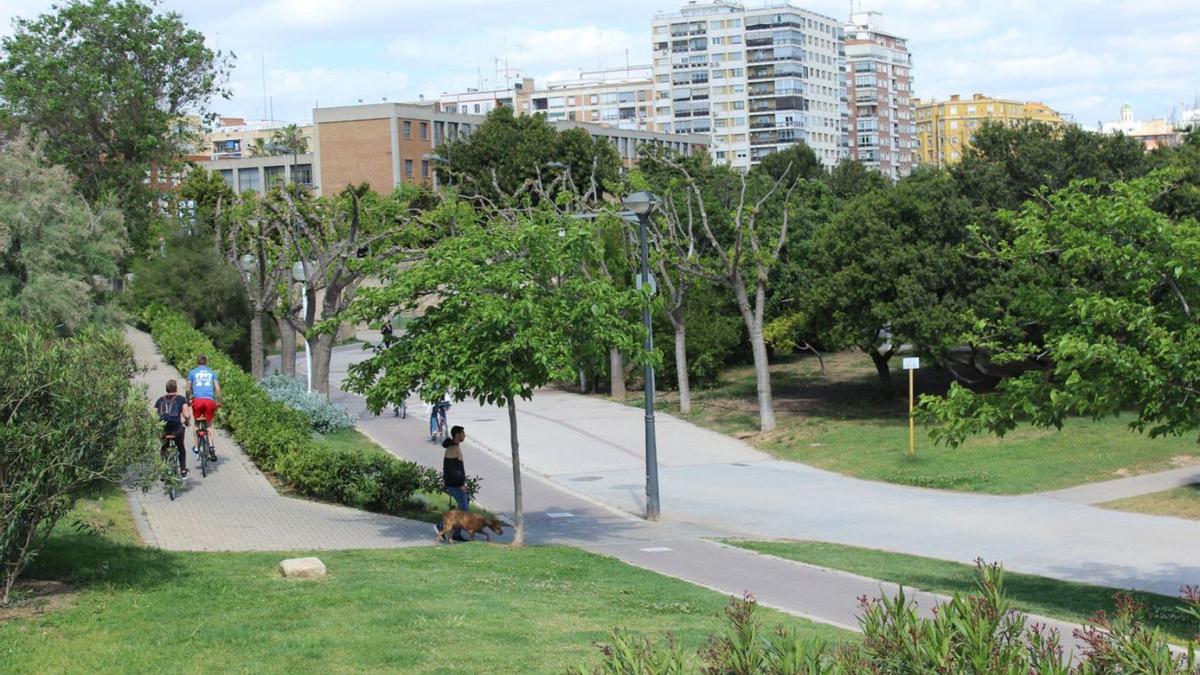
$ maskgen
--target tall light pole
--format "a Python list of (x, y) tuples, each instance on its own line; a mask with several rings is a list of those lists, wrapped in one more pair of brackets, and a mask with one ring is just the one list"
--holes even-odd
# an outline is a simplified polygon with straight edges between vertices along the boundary
[[(648, 357), (653, 352), (653, 340), (650, 303), (646, 302), (643, 308), (643, 322), (645, 330), (645, 339), (644, 346), (647, 358), (644, 368), (644, 376), (646, 495), (646, 520), (658, 520), (660, 516), (660, 507), (654, 409), (655, 381), (653, 366)], [(624, 207), (638, 217), (640, 229), (640, 253), (641, 259), (640, 286), (645, 287), (650, 285), (648, 246), (648, 222), (652, 213), (659, 203), (659, 198), (652, 193), (642, 191), (630, 195), (623, 200)]]
[[(307, 319), (307, 275), (306, 264), (302, 261), (298, 261), (293, 265), (292, 272), (292, 276), (295, 281), (301, 284), (302, 300), (302, 306), (301, 311), (303, 316)], [(305, 356), (307, 383), (307, 391), (312, 392), (312, 369), (311, 348), (309, 340), (306, 333), (304, 335)]]

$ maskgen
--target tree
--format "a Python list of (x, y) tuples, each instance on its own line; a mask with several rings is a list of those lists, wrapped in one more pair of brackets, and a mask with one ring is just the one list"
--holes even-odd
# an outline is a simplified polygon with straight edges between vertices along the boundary
[(594, 203), (600, 201), (611, 185), (617, 184), (620, 176), (620, 158), (611, 144), (599, 138), (593, 138), (583, 129), (571, 129), (560, 133), (547, 122), (544, 115), (516, 115), (509, 107), (501, 106), (490, 113), (485, 121), (472, 133), (444, 143), (436, 149), (441, 160), (434, 166), (442, 184), (454, 186), (462, 195), (496, 205), (506, 200), (530, 195), (536, 183), (542, 188), (535, 191), (553, 197), (563, 189)]
[(785, 149), (768, 154), (763, 158), (755, 168), (776, 181), (787, 178), (788, 180), (805, 179), (816, 179), (826, 177), (827, 173), (813, 150), (806, 144), (801, 141)]
[(230, 58), (206, 47), (203, 34), (188, 28), (178, 13), (157, 11), (156, 3), (133, 0), (69, 0), (35, 19), (15, 19), (13, 33), (0, 41), (0, 117), (7, 116), (46, 136), (46, 154), (52, 163), (62, 165), (77, 177), (80, 191), (92, 203), (109, 194), (125, 211), (135, 251), (152, 248), (148, 226), (153, 195), (146, 180), (153, 167), (165, 172), (193, 147), (198, 126), (186, 123), (186, 115), (202, 115), (213, 96), (227, 97), (223, 84), (229, 74)]
[(641, 299), (632, 292), (620, 292), (606, 282), (580, 273), (581, 264), (597, 264), (602, 253), (591, 221), (562, 215), (545, 202), (533, 209), (509, 209), (485, 214), (450, 200), (442, 213), (458, 219), (456, 236), (437, 242), (422, 259), (406, 269), (401, 260), (389, 266), (384, 287), (363, 289), (348, 314), (354, 320), (372, 320), (429, 305), (422, 315), (407, 324), (405, 332), (391, 347), (351, 366), (347, 381), (349, 389), (366, 395), (369, 407), (375, 411), (416, 391), (424, 400), (439, 400), (443, 395), (503, 406), (508, 412), (514, 483), (515, 527), (514, 545), (523, 543), (524, 531), (516, 400), (532, 398), (535, 390), (555, 380), (573, 379), (577, 365), (576, 332), (582, 326), (590, 327), (598, 342), (614, 343), (630, 354), (637, 348), (638, 328), (626, 318)]
[(249, 156), (253, 158), (265, 157), (272, 156), (275, 151), (274, 145), (268, 144), (268, 139), (261, 137), (253, 139), (250, 145), (250, 149)]
[[(972, 281), (976, 277), (957, 250), (967, 238), (971, 209), (948, 174), (940, 171), (920, 171), (900, 181), (894, 189), (869, 192), (847, 202), (831, 220), (818, 227), (806, 247), (803, 266), (806, 273), (799, 285), (797, 309), (803, 320), (792, 319), (792, 330), (806, 331), (828, 347), (854, 346), (869, 355), (874, 363), (883, 392), (891, 391), (889, 360), (903, 344), (940, 358), (955, 345), (951, 341), (963, 329), (961, 318)], [(804, 335), (793, 333), (795, 342), (804, 342)]]
[(749, 335), (755, 368), (761, 431), (771, 431), (775, 426), (767, 348), (763, 337), (768, 285), (773, 272), (778, 266), (796, 216), (802, 225), (811, 214), (809, 206), (820, 198), (823, 188), (820, 183), (799, 177), (789, 165), (775, 178), (765, 169), (756, 169), (747, 174), (699, 161), (686, 161), (660, 152), (648, 158), (648, 165), (663, 167), (655, 172), (660, 178), (657, 188), (664, 197), (663, 217), (678, 224), (676, 231), (704, 244), (709, 254), (687, 263), (689, 272), (723, 284), (732, 293)]
[(929, 417), (943, 423), (933, 431), (936, 439), (955, 445), (973, 433), (988, 432), (1003, 435), (1024, 419), (1036, 426), (1060, 428), (1067, 415), (1102, 417), (1131, 411), (1137, 416), (1130, 426), (1153, 436), (1182, 433), (1200, 427), (1200, 413), (1194, 400), (1200, 391), (1200, 374), (1194, 366), (1200, 358), (1200, 326), (1195, 319), (1200, 300), (1200, 224), (1193, 216), (1174, 220), (1153, 208), (1158, 200), (1175, 189), (1181, 173), (1166, 168), (1137, 179), (1110, 184), (1088, 179), (1026, 203), (1021, 212), (1005, 212), (999, 217), (1015, 235), (1010, 241), (981, 239), (976, 254), (993, 262), (1011, 281), (1005, 301), (973, 308), (970, 326), (960, 340), (988, 353), (992, 361), (1013, 371), (992, 394), (977, 394), (955, 384), (945, 398), (923, 396), (922, 404)]
[(834, 197), (844, 201), (872, 191), (884, 189), (890, 185), (889, 179), (882, 174), (868, 168), (861, 161), (848, 159), (840, 162), (832, 169), (825, 179)]
[[(251, 374), (257, 381), (265, 376), (263, 317), (275, 307), (280, 298), (279, 288), (290, 281), (291, 268), (283, 234), (284, 223), (272, 216), (253, 193), (246, 193), (239, 204), (231, 205), (230, 217), (217, 219), (216, 245), (228, 265), (242, 275), (246, 299), (251, 314), (249, 335)], [(294, 337), (292, 337), (293, 371), (294, 373)], [(249, 270), (244, 266), (248, 260)]]
[(297, 125), (293, 123), (273, 132), (271, 142), (271, 149), (275, 152), (282, 152), (292, 155), (292, 180), (295, 181), (295, 173), (299, 155), (308, 153), (308, 139)]
[[(36, 555), (55, 524), (68, 512), (83, 491), (101, 481), (118, 482), (133, 463), (150, 463), (155, 455), (156, 423), (147, 409), (143, 393), (132, 386), (129, 380), (139, 369), (117, 331), (101, 331), (89, 326), (72, 338), (57, 338), (46, 329), (26, 323), (0, 318), (0, 558), (3, 568), (3, 590), (0, 605), (8, 605), (13, 585), (30, 559)], [(86, 423), (80, 419), (80, 383), (86, 383)]]
[(108, 279), (118, 272), (116, 263), (126, 251), (127, 237), (120, 212), (105, 205), (92, 206), (76, 192), (74, 178), (62, 167), (49, 165), (37, 145), (26, 136), (18, 136), (0, 146), (0, 302), (3, 313), (54, 326), (67, 333), (75, 332), (96, 317), (101, 308), (96, 301), (97, 291), (93, 289), (93, 275)]
[[(269, 193), (263, 205), (268, 216), (280, 224), (279, 230), (292, 263), (303, 262), (306, 271), (307, 315), (300, 316), (302, 301), (287, 294), (282, 312), (296, 330), (315, 338), (312, 359), (312, 379), (314, 390), (329, 397), (329, 366), (336, 334), (336, 321), (350, 305), (373, 259), (392, 260), (401, 253), (405, 259), (414, 258), (429, 238), (429, 232), (417, 216), (433, 199), (428, 192), (410, 185), (401, 186), (386, 198), (372, 192), (367, 184), (349, 186), (338, 195), (329, 198), (313, 196), (302, 186), (293, 183)], [(335, 329), (314, 331), (319, 321)]]
[(1142, 175), (1145, 171), (1145, 154), (1139, 140), (1128, 136), (1098, 134), (1073, 126), (1059, 126), (1030, 122), (1014, 126), (986, 123), (976, 131), (962, 161), (951, 169), (963, 192), (974, 203), (990, 209), (1018, 209), (1025, 200), (1033, 198), (1044, 188), (1055, 190), (1064, 188), (1076, 179), (1093, 178), (1103, 182), (1112, 182)]

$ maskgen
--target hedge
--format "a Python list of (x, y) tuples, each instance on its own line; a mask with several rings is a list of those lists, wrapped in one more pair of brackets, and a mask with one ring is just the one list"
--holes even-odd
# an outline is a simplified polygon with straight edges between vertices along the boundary
[(309, 421), (304, 414), (270, 398), (262, 387), (226, 355), (215, 349), (210, 340), (192, 326), (182, 314), (156, 306), (145, 311), (142, 315), (165, 360), (181, 371), (189, 370), (199, 354), (207, 354), (209, 366), (218, 372), (222, 390), (222, 404), (218, 413), (218, 423), (230, 430), (237, 441), (261, 470), (274, 474), (300, 493), (313, 498), (384, 513), (396, 513), (417, 489), (430, 489), (430, 469), (395, 457), (381, 450), (349, 450), (333, 447), (313, 437)]

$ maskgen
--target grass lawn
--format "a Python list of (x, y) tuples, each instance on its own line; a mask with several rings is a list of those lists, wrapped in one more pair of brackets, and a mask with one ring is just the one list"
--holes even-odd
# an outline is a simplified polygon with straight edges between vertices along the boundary
[[(27, 575), (32, 578), (62, 580), (76, 590), (70, 606), (35, 616), (0, 620), (0, 670), (7, 672), (165, 672), (178, 671), (299, 672), (563, 672), (569, 664), (595, 664), (599, 653), (594, 646), (616, 624), (656, 637), (671, 631), (693, 652), (718, 625), (727, 598), (715, 592), (625, 565), (612, 559), (562, 547), (510, 548), (479, 543), (398, 550), (318, 552), (331, 574), (325, 581), (300, 582), (281, 579), (276, 570), (279, 560), (299, 553), (174, 553), (136, 545), (125, 498), (110, 491), (103, 500), (80, 505), (105, 532), (81, 534), (62, 526)], [(836, 641), (848, 639), (849, 633), (764, 610), (765, 622), (798, 626), (805, 633)]]
[[(728, 544), (779, 557), (850, 572), (922, 590), (950, 595), (956, 592), (971, 592), (976, 590), (975, 566), (903, 554), (822, 542), (776, 542), (729, 540)], [(1101, 610), (1112, 612), (1115, 589), (1064, 581), (1005, 571), (1005, 592), (1017, 608), (1035, 614), (1082, 623)], [(1147, 606), (1149, 624), (1162, 630), (1174, 641), (1183, 642), (1200, 632), (1200, 625), (1178, 610), (1183, 605), (1179, 599), (1152, 593), (1129, 592), (1137, 601)]]
[[(857, 351), (826, 356), (826, 374), (821, 374), (815, 357), (782, 358), (771, 367), (778, 429), (766, 434), (758, 433), (753, 369), (749, 366), (727, 369), (716, 388), (693, 392), (693, 411), (686, 419), (721, 432), (738, 436), (775, 456), (862, 478), (925, 487), (1000, 494), (1038, 492), (1200, 463), (1200, 448), (1192, 437), (1151, 438), (1128, 431), (1128, 419), (1070, 420), (1061, 432), (1023, 427), (1000, 439), (988, 436), (973, 438), (959, 448), (936, 447), (928, 438), (928, 429), (917, 428), (917, 458), (907, 458), (907, 382), (896, 358), (892, 397), (882, 395), (871, 360)], [(923, 369), (917, 375), (917, 393), (944, 393), (949, 376), (936, 369)], [(664, 397), (661, 409), (678, 415), (677, 396), (673, 392)]]
[(1158, 515), (1163, 515), (1200, 520), (1200, 484), (1193, 484), (1184, 487), (1118, 500), (1102, 504), (1101, 506), (1118, 510)]

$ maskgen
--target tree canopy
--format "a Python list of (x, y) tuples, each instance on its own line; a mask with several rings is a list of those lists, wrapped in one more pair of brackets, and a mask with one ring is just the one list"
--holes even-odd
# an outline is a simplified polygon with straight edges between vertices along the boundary
[(13, 33), (0, 40), (0, 115), (43, 134), (49, 161), (64, 166), (78, 178), (80, 192), (92, 203), (109, 194), (126, 214), (135, 250), (145, 250), (153, 246), (148, 230), (152, 191), (146, 180), (152, 169), (167, 172), (194, 146), (200, 124), (187, 121), (188, 114), (200, 121), (211, 98), (228, 95), (223, 86), (230, 69), (230, 57), (207, 47), (203, 34), (186, 26), (178, 12), (159, 12), (156, 1), (122, 0), (71, 0), (54, 6), (51, 12), (31, 19), (16, 18)]

